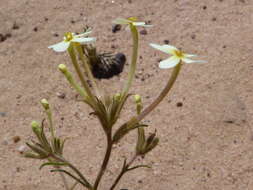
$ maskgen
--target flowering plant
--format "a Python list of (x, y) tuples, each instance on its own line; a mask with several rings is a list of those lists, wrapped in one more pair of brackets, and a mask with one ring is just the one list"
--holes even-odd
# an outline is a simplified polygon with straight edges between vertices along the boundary
[[(132, 158), (124, 160), (122, 167), (118, 175), (111, 185), (110, 190), (114, 189), (122, 177), (129, 171), (144, 167), (150, 167), (147, 165), (133, 165), (137, 157), (142, 157), (155, 148), (158, 144), (159, 140), (155, 132), (147, 136), (145, 133), (146, 124), (142, 123), (143, 118), (147, 116), (151, 111), (155, 109), (168, 93), (175, 82), (182, 66), (182, 62), (189, 63), (194, 62), (188, 58), (196, 55), (185, 54), (173, 46), (165, 45), (161, 46), (156, 44), (149, 44), (153, 47), (166, 53), (172, 54), (171, 58), (160, 62), (160, 68), (168, 68), (175, 67), (165, 87), (157, 97), (151, 104), (144, 108), (140, 95), (134, 95), (134, 100), (136, 107), (136, 114), (133, 115), (130, 120), (113, 130), (120, 116), (123, 107), (130, 96), (129, 91), (132, 84), (136, 69), (138, 52), (138, 43), (139, 39), (137, 27), (142, 26), (142, 27), (151, 26), (144, 23), (146, 22), (138, 22), (136, 18), (132, 17), (127, 19), (116, 19), (113, 23), (122, 24), (126, 24), (130, 28), (133, 40), (133, 45), (131, 62), (127, 80), (123, 88), (120, 92), (113, 95), (103, 95), (100, 88), (98, 88), (97, 83), (92, 72), (92, 58), (85, 52), (90, 51), (89, 45), (95, 42), (95, 38), (87, 36), (92, 32), (89, 30), (81, 34), (66, 33), (63, 41), (48, 47), (57, 52), (62, 52), (67, 51), (81, 84), (79, 84), (65, 65), (61, 63), (58, 67), (69, 83), (78, 93), (81, 97), (83, 102), (89, 105), (93, 111), (92, 113), (96, 116), (100, 123), (107, 140), (107, 145), (103, 161), (94, 182), (91, 182), (88, 178), (83, 175), (81, 171), (68, 160), (64, 156), (64, 151), (65, 140), (57, 136), (54, 128), (52, 114), (49, 103), (46, 99), (42, 99), (41, 103), (46, 114), (49, 125), (50, 136), (45, 135), (44, 119), (40, 124), (36, 121), (32, 121), (31, 125), (34, 133), (37, 139), (36, 141), (27, 142), (27, 146), (30, 148), (30, 152), (25, 152), (24, 157), (43, 160), (44, 162), (39, 169), (49, 166), (54, 168), (50, 171), (60, 173), (62, 179), (66, 190), (73, 190), (78, 184), (89, 190), (97, 190), (107, 167), (110, 159), (113, 145), (120, 141), (130, 132), (136, 130), (137, 134), (136, 147), (135, 152)], [(66, 177), (72, 178), (75, 182), (70, 185)], [(92, 89), (88, 83), (87, 80), (91, 81)]]

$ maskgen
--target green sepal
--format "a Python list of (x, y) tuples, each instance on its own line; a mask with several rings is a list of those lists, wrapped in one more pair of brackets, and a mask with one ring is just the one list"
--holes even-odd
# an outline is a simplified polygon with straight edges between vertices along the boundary
[(42, 145), (38, 144), (40, 145), (39, 147), (37, 142), (37, 145), (33, 145), (29, 143), (26, 143), (27, 146), (33, 151), (43, 158), (47, 158), (49, 156), (47, 152), (45, 152), (47, 151), (43, 149)]
[(90, 185), (84, 182), (80, 179), (75, 176), (69, 172), (65, 170), (61, 169), (56, 169), (54, 170), (50, 170), (50, 172), (62, 172), (66, 174), (75, 180), (79, 183), (85, 186), (85, 187), (90, 188), (89, 186)]
[(38, 154), (36, 154), (32, 152), (25, 152), (24, 155), (25, 158), (39, 159), (43, 159), (48, 158), (44, 156), (44, 157)]
[(129, 122), (122, 125), (115, 133), (113, 137), (113, 142), (116, 143), (128, 133), (133, 130), (140, 127), (147, 127), (148, 125), (141, 124), (137, 123), (137, 120), (134, 116)]
[(155, 138), (154, 139), (149, 145), (150, 146), (146, 146), (144, 154), (148, 153), (150, 151), (155, 148), (158, 144), (159, 143), (159, 139), (157, 137)]
[(145, 142), (146, 144), (145, 137), (145, 132), (143, 127), (139, 127), (138, 130), (138, 137), (136, 147), (136, 154), (138, 155), (142, 154), (145, 147)]
[(48, 162), (44, 163), (39, 167), (40, 171), (43, 167), (48, 166), (67, 166), (68, 164), (67, 163), (57, 162)]

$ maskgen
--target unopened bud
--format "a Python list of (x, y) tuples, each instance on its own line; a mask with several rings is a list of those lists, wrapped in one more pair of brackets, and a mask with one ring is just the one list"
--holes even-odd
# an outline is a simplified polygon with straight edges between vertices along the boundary
[(138, 104), (142, 102), (141, 100), (141, 96), (137, 94), (135, 96), (134, 94), (134, 99), (137, 105)]
[(40, 134), (41, 130), (41, 129), (38, 122), (36, 121), (32, 121), (31, 124), (32, 129), (35, 134)]
[(120, 93), (116, 93), (114, 96), (114, 100), (119, 101), (121, 97), (121, 94)]
[(46, 99), (42, 99), (41, 102), (42, 105), (45, 110), (48, 110), (49, 108), (49, 104), (47, 100)]
[(62, 73), (66, 73), (67, 72), (67, 68), (65, 64), (60, 64), (59, 63), (58, 68)]

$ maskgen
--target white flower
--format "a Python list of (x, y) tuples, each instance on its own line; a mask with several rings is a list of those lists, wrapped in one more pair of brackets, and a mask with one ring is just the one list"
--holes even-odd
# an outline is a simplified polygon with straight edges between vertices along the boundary
[(207, 61), (199, 60), (192, 60), (188, 58), (194, 57), (198, 56), (193, 54), (188, 54), (184, 53), (175, 47), (170, 45), (160, 45), (151, 43), (150, 46), (161, 51), (166, 53), (172, 55), (171, 57), (160, 62), (159, 65), (160, 68), (163, 69), (171, 68), (175, 66), (181, 61), (188, 64), (189, 63), (204, 63)]
[(54, 51), (59, 52), (63, 52), (67, 50), (70, 45), (71, 42), (76, 42), (82, 44), (94, 42), (96, 40), (95, 38), (87, 37), (86, 36), (92, 32), (90, 31), (84, 33), (76, 35), (76, 34), (69, 32), (65, 33), (63, 41), (53, 45), (52, 45), (47, 48), (52, 48)]
[(137, 22), (137, 18), (135, 17), (130, 17), (126, 19), (120, 18), (118, 18), (113, 21), (113, 23), (117, 24), (126, 25), (130, 25), (132, 24), (134, 26), (151, 27), (153, 25), (146, 25), (145, 22)]

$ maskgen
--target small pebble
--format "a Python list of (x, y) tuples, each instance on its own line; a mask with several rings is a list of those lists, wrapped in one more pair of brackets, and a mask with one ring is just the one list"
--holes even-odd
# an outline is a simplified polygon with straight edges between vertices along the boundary
[(37, 26), (36, 28), (35, 26), (33, 29), (34, 32), (37, 32), (38, 30)]
[(66, 94), (61, 92), (57, 92), (56, 94), (58, 98), (64, 99), (66, 96)]
[(17, 148), (19, 149), (17, 149), (20, 154), (23, 154), (26, 149), (26, 146), (22, 145)]
[(217, 20), (215, 16), (214, 18), (213, 16), (212, 21), (216, 21)]
[(4, 138), (1, 144), (4, 145), (8, 145), (8, 141), (7, 138)]
[(71, 20), (71, 23), (74, 24), (76, 22), (73, 20)]
[(142, 29), (140, 32), (141, 35), (147, 35), (147, 30), (146, 29)]
[(5, 117), (6, 116), (6, 112), (0, 112), (0, 116)]
[(164, 44), (169, 44), (171, 42), (168, 40), (164, 40)]
[(194, 35), (193, 33), (191, 36), (192, 39), (195, 39), (196, 37), (195, 33)]
[(183, 105), (183, 103), (181, 102), (179, 102), (175, 105), (178, 107), (182, 107)]
[(60, 34), (54, 33), (53, 36), (58, 37), (59, 35)]
[(206, 8), (207, 10), (207, 6), (206, 6), (201, 7), (205, 10)]
[(13, 142), (16, 143), (20, 141), (22, 139), (18, 136), (14, 136), (13, 138)]
[(112, 27), (112, 32), (115, 33), (116, 33), (116, 32), (121, 30), (121, 25), (119, 24), (113, 24)]
[(46, 17), (43, 19), (46, 21), (50, 20)]
[(229, 124), (233, 124), (235, 122), (232, 120), (225, 120), (224, 122)]
[(20, 28), (16, 22), (15, 21), (12, 27), (13, 30), (16, 30)]
[(131, 4), (132, 2), (132, 0), (128, 0), (128, 3)]

